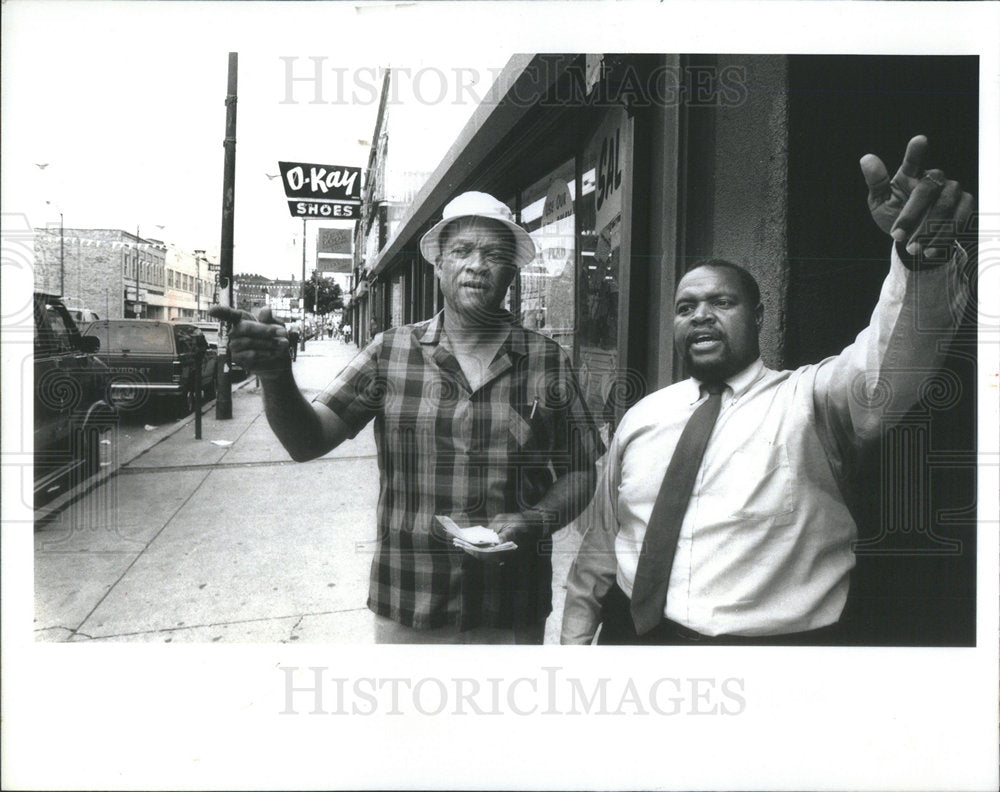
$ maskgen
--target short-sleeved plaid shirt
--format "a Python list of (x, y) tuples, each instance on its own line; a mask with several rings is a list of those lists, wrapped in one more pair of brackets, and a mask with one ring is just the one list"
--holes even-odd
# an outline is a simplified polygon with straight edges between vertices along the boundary
[(424, 322), (392, 329), (376, 337), (317, 398), (348, 424), (352, 437), (374, 418), (380, 475), (376, 548), (371, 570), (368, 608), (415, 629), (457, 625), (460, 630), (537, 623), (551, 612), (551, 542), (546, 538), (531, 547), (522, 547), (502, 566), (484, 563), (455, 548), (432, 529), (434, 515), (448, 515), (461, 525), (486, 524), (498, 513), (523, 511), (537, 504), (556, 478), (567, 472), (591, 469), (603, 449), (597, 426), (587, 408), (566, 354), (553, 340), (514, 324), (476, 391), (471, 390), (443, 330), (442, 314)]

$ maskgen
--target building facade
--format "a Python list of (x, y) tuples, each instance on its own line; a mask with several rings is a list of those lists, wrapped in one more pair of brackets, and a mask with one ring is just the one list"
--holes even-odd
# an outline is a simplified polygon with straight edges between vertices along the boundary
[(186, 319), (194, 321), (202, 321), (209, 320), (208, 309), (218, 301), (218, 287), (215, 276), (216, 265), (206, 257), (204, 251), (189, 252), (169, 245), (166, 252), (164, 295), (157, 305), (158, 318), (171, 319)]
[[(407, 116), (407, 106), (398, 103), (389, 104), (389, 96), (397, 96), (392, 69), (386, 69), (383, 79), (382, 90), (365, 175), (360, 219), (355, 223), (353, 245), (353, 273), (345, 301), (345, 319), (355, 328), (354, 337), (359, 344), (369, 341), (374, 332), (401, 322), (400, 301), (386, 303), (380, 287), (379, 295), (369, 295), (368, 290), (373, 268), (386, 244), (400, 229), (431, 175), (433, 168), (428, 166), (419, 146), (415, 146), (410, 138), (426, 133), (425, 121)], [(402, 279), (397, 279), (393, 287), (399, 293), (402, 287)]]
[[(643, 395), (686, 376), (672, 343), (673, 295), (678, 280), (701, 259), (719, 256), (747, 267), (760, 283), (765, 312), (761, 342), (763, 361), (773, 368), (792, 368), (837, 353), (866, 325), (887, 269), (889, 244), (869, 218), (858, 160), (866, 152), (877, 152), (894, 170), (911, 135), (926, 133), (945, 171), (961, 175), (964, 188), (974, 192), (978, 169), (978, 75), (975, 57), (562, 54), (514, 57), (444, 158), (391, 230), (378, 181), (392, 159), (391, 138), (381, 144), (382, 110), (369, 163), (362, 218), (355, 229), (355, 287), (349, 307), (361, 344), (376, 330), (429, 318), (442, 307), (432, 265), (419, 256), (418, 243), (452, 197), (466, 190), (484, 190), (506, 202), (536, 241), (537, 255), (510, 290), (509, 307), (524, 325), (554, 338), (574, 359), (588, 403), (611, 433), (624, 411)], [(959, 386), (945, 408), (918, 407), (861, 466), (868, 478), (856, 494), (860, 541), (851, 608), (859, 643), (966, 643), (974, 639), (975, 519), (974, 364), (975, 326), (964, 327), (946, 365)], [(964, 461), (930, 472), (927, 460), (931, 446), (953, 449)], [(926, 519), (910, 526), (914, 515), (949, 514), (965, 517)]]
[(60, 293), (70, 307), (87, 308), (106, 318), (161, 318), (161, 307), (164, 295), (166, 247), (157, 241), (143, 239), (130, 232), (116, 229), (93, 229), (50, 227), (35, 232), (36, 290)]
[(167, 320), (174, 318), (204, 318), (214, 297), (214, 278), (205, 255), (182, 251), (159, 240), (142, 238), (125, 230), (62, 228), (56, 226), (35, 230), (34, 241), (36, 290), (62, 295), (69, 308), (89, 309), (103, 318), (141, 318)]
[(269, 305), (268, 298), (268, 286), (271, 281), (266, 277), (255, 274), (237, 274), (234, 278), (234, 302), (238, 308), (252, 313)]

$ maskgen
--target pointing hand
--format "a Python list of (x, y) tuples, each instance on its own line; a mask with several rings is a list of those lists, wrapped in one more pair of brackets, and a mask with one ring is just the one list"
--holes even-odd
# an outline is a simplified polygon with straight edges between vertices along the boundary
[(285, 327), (272, 316), (270, 309), (264, 308), (258, 312), (256, 319), (249, 313), (222, 306), (213, 306), (208, 313), (215, 318), (232, 323), (229, 345), (233, 361), (263, 379), (275, 379), (290, 370), (289, 344)]
[(923, 170), (923, 162), (928, 143), (926, 137), (920, 134), (909, 141), (901, 166), (890, 181), (883, 161), (874, 154), (867, 154), (859, 161), (868, 189), (868, 206), (875, 223), (896, 241), (903, 244), (911, 255), (922, 255), (926, 259), (943, 261), (949, 257), (959, 235), (966, 229), (974, 207), (974, 199), (970, 194), (962, 191), (957, 181), (947, 179), (941, 169)]

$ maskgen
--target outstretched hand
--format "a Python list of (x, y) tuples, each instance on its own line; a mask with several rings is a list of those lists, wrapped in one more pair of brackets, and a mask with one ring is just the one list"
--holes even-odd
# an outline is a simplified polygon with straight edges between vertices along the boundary
[(210, 316), (230, 323), (229, 346), (233, 361), (263, 379), (274, 379), (290, 369), (289, 343), (285, 327), (272, 316), (270, 308), (262, 308), (255, 319), (250, 313), (222, 306), (213, 306), (209, 311)]
[(875, 223), (896, 241), (904, 245), (909, 254), (931, 260), (943, 261), (949, 258), (959, 235), (965, 230), (974, 208), (974, 199), (969, 193), (963, 192), (957, 181), (947, 179), (942, 171), (937, 169), (923, 170), (923, 163), (928, 143), (926, 136), (918, 135), (909, 141), (901, 166), (891, 180), (882, 159), (873, 154), (867, 154), (859, 161), (868, 189), (868, 206)]

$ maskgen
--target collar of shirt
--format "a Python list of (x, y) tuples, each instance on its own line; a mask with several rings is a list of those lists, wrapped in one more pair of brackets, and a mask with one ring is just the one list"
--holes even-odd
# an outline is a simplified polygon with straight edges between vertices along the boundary
[[(444, 329), (442, 310), (415, 330), (414, 335), (422, 345), (440, 345), (443, 337), (447, 342), (448, 337)], [(523, 330), (516, 322), (513, 315), (505, 311), (505, 317), (510, 323), (510, 330), (500, 349), (512, 354), (522, 356), (527, 354), (527, 342)]]
[[(726, 389), (723, 395), (723, 405), (725, 406), (739, 399), (761, 375), (764, 367), (762, 360), (758, 357), (755, 361), (738, 373), (726, 379)], [(687, 397), (690, 404), (696, 404), (705, 394), (701, 381), (691, 377), (685, 384), (688, 389)]]

